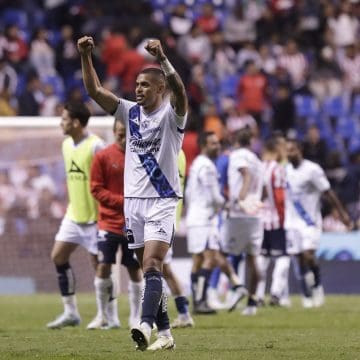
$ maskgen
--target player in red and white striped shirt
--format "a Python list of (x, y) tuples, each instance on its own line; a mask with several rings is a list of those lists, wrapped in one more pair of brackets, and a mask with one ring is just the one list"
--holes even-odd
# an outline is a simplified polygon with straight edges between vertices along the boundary
[(275, 258), (275, 263), (270, 292), (271, 296), (270, 305), (279, 305), (284, 293), (287, 289), (289, 262), (289, 258), (286, 253), (286, 239), (284, 227), (285, 209), (285, 199), (286, 183), (285, 170), (281, 164), (281, 139), (278, 137), (272, 137), (265, 144), (263, 155), (264, 169), (265, 169), (264, 176), (264, 206), (262, 210), (262, 216), (264, 227), (264, 236), (261, 254), (258, 259), (258, 265), (262, 275), (262, 278), (258, 285), (256, 294), (258, 299), (263, 301), (265, 294), (265, 286), (266, 272), (272, 258)]

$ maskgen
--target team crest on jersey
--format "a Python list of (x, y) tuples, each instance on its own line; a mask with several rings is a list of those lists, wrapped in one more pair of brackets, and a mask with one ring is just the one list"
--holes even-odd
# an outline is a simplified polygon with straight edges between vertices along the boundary
[(142, 130), (144, 130), (148, 129), (148, 128), (150, 124), (150, 120), (143, 120), (140, 125)]

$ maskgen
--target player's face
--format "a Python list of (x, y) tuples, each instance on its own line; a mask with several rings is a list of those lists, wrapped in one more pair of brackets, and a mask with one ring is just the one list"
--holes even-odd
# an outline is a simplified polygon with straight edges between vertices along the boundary
[(220, 144), (218, 137), (215, 134), (210, 136), (207, 139), (206, 151), (209, 158), (214, 159), (218, 157), (221, 149)]
[(64, 135), (69, 135), (73, 134), (75, 126), (74, 121), (69, 115), (68, 111), (65, 108), (62, 113), (60, 125), (63, 131)]
[(135, 90), (136, 100), (137, 104), (142, 106), (146, 108), (146, 107), (150, 107), (154, 105), (162, 94), (163, 93), (160, 82), (153, 74), (146, 74), (142, 73), (138, 75), (136, 82), (136, 86)]
[(296, 166), (298, 164), (299, 164), (301, 158), (301, 154), (300, 150), (296, 144), (292, 142), (288, 142), (287, 145), (287, 155), (288, 159), (292, 164)]
[(125, 150), (126, 142), (126, 131), (124, 126), (120, 121), (116, 121), (114, 128), (114, 132), (115, 142), (124, 150)]

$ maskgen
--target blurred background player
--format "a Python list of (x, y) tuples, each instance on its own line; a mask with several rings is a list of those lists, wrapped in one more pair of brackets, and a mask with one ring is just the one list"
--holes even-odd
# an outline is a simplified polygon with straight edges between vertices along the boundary
[[(171, 327), (174, 328), (181, 328), (194, 327), (194, 321), (190, 314), (189, 309), (189, 303), (188, 299), (184, 296), (184, 292), (179, 280), (172, 270), (171, 267), (171, 263), (173, 252), (172, 248), (170, 248), (165, 258), (163, 266), (163, 274), (171, 293), (175, 300), (175, 303), (178, 314), (177, 318), (172, 322)], [(184, 192), (185, 182), (186, 160), (184, 151), (181, 149), (179, 153), (178, 160), (179, 177), (182, 189)], [(183, 199), (180, 199), (177, 206), (176, 217), (176, 230), (179, 229), (180, 222), (182, 213), (183, 203)]]
[(258, 264), (261, 275), (261, 279), (258, 283), (256, 294), (259, 302), (263, 302), (265, 297), (266, 275), (268, 267), (272, 258), (276, 259), (273, 271), (270, 292), (271, 297), (270, 301), (270, 305), (280, 305), (287, 287), (290, 259), (286, 252), (286, 239), (284, 227), (285, 213), (285, 197), (286, 185), (285, 168), (279, 163), (282, 161), (281, 154), (281, 145), (277, 137), (271, 137), (266, 142), (263, 151), (262, 158), (264, 166), (264, 205), (261, 212), (264, 228), (264, 236), (262, 246), (261, 254), (258, 258)]
[(223, 239), (223, 250), (227, 253), (233, 255), (240, 255), (244, 250), (247, 254), (246, 260), (250, 278), (248, 290), (249, 294), (247, 306), (243, 311), (243, 315), (255, 315), (257, 311), (256, 290), (257, 284), (260, 278), (257, 263), (257, 257), (260, 253), (263, 236), (263, 225), (259, 213), (261, 206), (261, 198), (263, 186), (263, 168), (261, 162), (255, 153), (250, 150), (252, 135), (251, 129), (247, 127), (237, 131), (235, 146), (229, 157), (228, 177), (229, 191), (229, 216), (225, 221)]
[(288, 140), (287, 145), (287, 154), (289, 163), (286, 168), (287, 185), (285, 227), (287, 231), (288, 249), (289, 254), (297, 255), (299, 261), (301, 285), (303, 294), (302, 303), (305, 308), (316, 307), (321, 306), (324, 302), (324, 292), (321, 281), (320, 270), (316, 255), (316, 251), (319, 245), (322, 228), (321, 203), (321, 196), (324, 195), (329, 203), (338, 210), (341, 219), (347, 227), (351, 227), (351, 220), (335, 194), (330, 188), (330, 184), (322, 168), (317, 164), (303, 158), (302, 148), (300, 143), (296, 140)]
[(140, 320), (140, 309), (143, 284), (142, 272), (133, 250), (128, 249), (128, 242), (125, 235), (125, 220), (123, 212), (124, 196), (124, 170), (126, 139), (126, 130), (120, 119), (115, 119), (113, 130), (115, 142), (96, 154), (91, 167), (91, 192), (99, 204), (98, 227), (98, 262), (95, 280), (95, 285), (98, 313), (92, 322), (88, 325), (87, 329), (112, 328), (120, 327), (116, 295), (116, 287), (111, 275), (111, 266), (116, 263), (116, 257), (117, 251), (120, 245), (122, 254), (121, 263), (127, 268), (130, 279), (128, 288), (130, 309), (129, 324), (130, 328), (138, 324)]
[(201, 314), (211, 314), (216, 312), (207, 304), (207, 290), (209, 283), (209, 278), (213, 269), (217, 264), (224, 271), (233, 286), (234, 296), (234, 302), (238, 302), (246, 295), (247, 291), (241, 286), (240, 281), (231, 266), (220, 252), (220, 235), (218, 225), (218, 213), (225, 203), (225, 199), (221, 194), (217, 171), (214, 161), (219, 154), (220, 148), (220, 144), (217, 136), (212, 132), (205, 132), (199, 135), (199, 146), (201, 150), (201, 154), (196, 157), (191, 166), (186, 191), (185, 198), (187, 209), (186, 218), (187, 232), (188, 252), (192, 254), (193, 263), (191, 273), (191, 284), (193, 297), (194, 313)]
[(73, 271), (69, 262), (70, 257), (79, 244), (91, 254), (92, 263), (96, 266), (97, 244), (96, 238), (97, 204), (90, 191), (90, 173), (91, 163), (95, 153), (104, 147), (104, 143), (98, 136), (88, 133), (86, 129), (90, 115), (88, 108), (82, 103), (70, 102), (65, 105), (62, 113), (61, 126), (63, 133), (67, 136), (63, 142), (62, 149), (65, 166), (68, 196), (69, 201), (66, 213), (63, 219), (58, 232), (55, 237), (55, 242), (51, 253), (51, 257), (55, 265), (58, 276), (58, 281), (65, 311), (55, 320), (47, 324), (47, 328), (60, 328), (66, 326), (80, 325), (80, 318), (75, 295), (75, 280)]
[[(94, 44), (92, 37), (84, 36), (78, 40), (78, 48), (81, 57), (83, 80), (88, 94), (107, 112), (121, 118), (126, 126), (126, 140), (125, 197), (124, 209), (129, 248), (134, 249), (144, 271), (145, 285), (142, 306), (141, 326), (130, 329), (132, 338), (137, 345), (137, 349), (154, 351), (164, 349), (173, 349), (175, 345), (170, 329), (162, 271), (163, 261), (173, 241), (177, 201), (182, 197), (178, 173), (177, 159), (181, 146), (187, 117), (188, 103), (184, 85), (174, 68), (165, 55), (159, 40), (148, 40), (145, 50), (157, 60), (161, 68), (148, 68), (143, 70), (136, 76), (135, 103), (118, 97), (102, 86), (94, 69), (91, 55)], [(158, 329), (158, 339), (150, 345), (151, 333), (154, 321)], [(167, 86), (171, 90), (170, 101), (164, 98)]]

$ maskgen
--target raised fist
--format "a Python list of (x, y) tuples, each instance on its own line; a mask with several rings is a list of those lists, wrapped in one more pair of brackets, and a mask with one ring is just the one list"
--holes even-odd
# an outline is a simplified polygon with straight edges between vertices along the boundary
[(92, 50), (94, 46), (94, 41), (92, 37), (88, 36), (84, 36), (80, 38), (77, 43), (78, 50), (80, 54), (86, 54), (91, 53)]
[(145, 48), (152, 56), (156, 57), (157, 61), (160, 61), (158, 62), (165, 60), (166, 57), (162, 48), (160, 41), (156, 39), (152, 39), (154, 40), (149, 40)]

